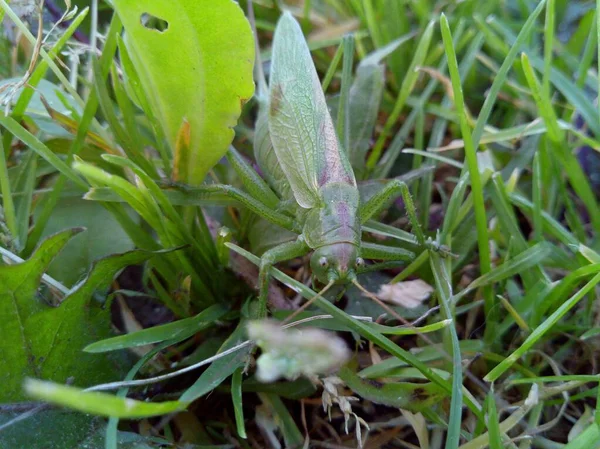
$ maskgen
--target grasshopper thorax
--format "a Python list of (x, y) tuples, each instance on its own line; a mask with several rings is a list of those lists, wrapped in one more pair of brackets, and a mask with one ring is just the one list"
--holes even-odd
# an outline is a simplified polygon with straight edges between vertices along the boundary
[(344, 242), (340, 242), (323, 246), (316, 249), (311, 257), (311, 268), (313, 273), (321, 283), (327, 283), (332, 282), (337, 283), (344, 283), (353, 281), (356, 277), (356, 268), (363, 263), (362, 259), (358, 256), (359, 250), (357, 246), (353, 244)]

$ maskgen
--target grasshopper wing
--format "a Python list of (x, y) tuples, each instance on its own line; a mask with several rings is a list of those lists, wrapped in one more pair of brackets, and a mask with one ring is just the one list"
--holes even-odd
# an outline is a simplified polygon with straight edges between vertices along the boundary
[(277, 156), (274, 150), (268, 126), (268, 113), (266, 108), (261, 105), (255, 127), (254, 150), (255, 159), (263, 175), (269, 184), (284, 201), (292, 198), (289, 182), (279, 163)]
[(284, 13), (277, 24), (274, 38), (270, 81), (269, 114), (268, 124), (274, 150), (280, 165), (288, 180), (296, 200), (302, 208), (314, 208), (320, 204), (320, 187), (333, 182), (356, 185), (354, 175), (346, 154), (340, 147), (315, 67), (312, 61), (310, 53), (299, 25), (290, 13)]

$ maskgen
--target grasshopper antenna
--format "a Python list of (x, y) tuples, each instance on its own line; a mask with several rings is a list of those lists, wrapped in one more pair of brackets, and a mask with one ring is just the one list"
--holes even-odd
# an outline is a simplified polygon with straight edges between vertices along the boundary
[(422, 323), (426, 318), (439, 311), (440, 307), (439, 305), (431, 308), (426, 312), (415, 320), (411, 322), (408, 321), (400, 315), (379, 299), (376, 295), (369, 291), (357, 281), (353, 281), (354, 285), (360, 290), (368, 297), (374, 301), (378, 304), (398, 320), (402, 322), (408, 327), (414, 327)]
[(376, 295), (369, 291), (363, 286), (355, 279), (353, 279), (352, 282), (359, 290), (389, 313), (392, 316), (401, 322), (408, 326), (413, 326), (413, 324), (408, 321), (377, 297)]
[(300, 313), (303, 311), (329, 290), (333, 286), (334, 282), (330, 281), (319, 293), (315, 295), (308, 301), (286, 318), (281, 324), (285, 324), (289, 322)]
[[(369, 298), (375, 302), (385, 310), (392, 316), (409, 327), (416, 329), (414, 323), (410, 322), (400, 315), (389, 306), (386, 304), (374, 294), (361, 285), (355, 278), (352, 283)], [(430, 345), (435, 346), (435, 343), (425, 335), (423, 333), (416, 331), (416, 335), (420, 336), (425, 341)], [(444, 351), (443, 351), (445, 355), (451, 360), (449, 355)], [(420, 317), (417, 321), (421, 320)]]

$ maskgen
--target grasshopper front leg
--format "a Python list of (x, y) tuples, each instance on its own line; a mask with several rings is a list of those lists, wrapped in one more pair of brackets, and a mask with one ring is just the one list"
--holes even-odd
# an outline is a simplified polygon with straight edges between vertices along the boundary
[(387, 261), (404, 261), (408, 262), (415, 259), (416, 255), (412, 252), (403, 248), (393, 247), (372, 243), (363, 242), (361, 244), (361, 257), (368, 259), (373, 259)]
[(298, 239), (292, 242), (283, 243), (265, 252), (261, 258), (258, 284), (259, 290), (259, 318), (263, 318), (267, 316), (267, 304), (269, 281), (269, 272), (272, 266), (277, 263), (306, 255), (311, 249), (301, 236)]

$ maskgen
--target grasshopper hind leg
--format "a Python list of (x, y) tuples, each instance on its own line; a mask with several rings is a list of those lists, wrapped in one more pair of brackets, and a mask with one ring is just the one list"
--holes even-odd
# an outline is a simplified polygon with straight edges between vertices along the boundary
[(425, 237), (420, 224), (417, 219), (415, 206), (407, 184), (399, 180), (393, 180), (388, 183), (377, 193), (366, 202), (362, 204), (359, 212), (361, 223), (365, 223), (401, 195), (404, 201), (407, 214), (415, 235), (418, 241), (422, 246), (425, 242)]
[(306, 255), (312, 250), (301, 237), (292, 242), (283, 243), (267, 251), (262, 255), (260, 264), (258, 285), (259, 291), (259, 307), (258, 318), (262, 318), (266, 317), (268, 312), (267, 308), (269, 281), (269, 272), (272, 266), (277, 263)]
[(418, 243), (422, 248), (440, 253), (443, 256), (458, 257), (451, 253), (449, 248), (435, 240), (426, 237), (418, 220), (415, 206), (407, 184), (399, 180), (392, 180), (385, 185), (381, 190), (374, 195), (360, 207), (359, 214), (362, 225), (371, 219), (397, 198), (402, 196), (409, 221), (414, 235)]

